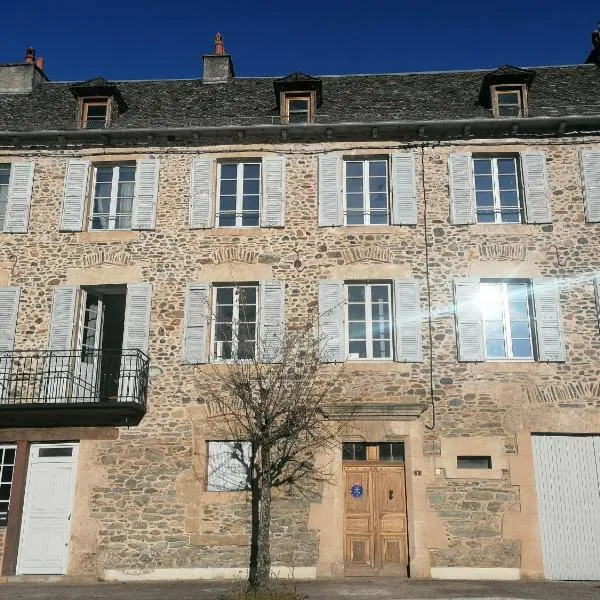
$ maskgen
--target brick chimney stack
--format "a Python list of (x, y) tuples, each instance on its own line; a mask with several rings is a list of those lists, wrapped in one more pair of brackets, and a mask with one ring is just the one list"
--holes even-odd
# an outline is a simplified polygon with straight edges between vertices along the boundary
[(231, 55), (227, 54), (224, 46), (222, 34), (217, 33), (214, 42), (214, 53), (205, 55), (203, 57), (204, 70), (202, 83), (226, 83), (235, 77)]
[(33, 64), (35, 61), (35, 49), (31, 47), (28, 47), (26, 51), (26, 55), (24, 61), (25, 64)]
[(44, 71), (44, 65), (45, 63), (43, 58), (42, 57), (38, 57), (37, 59), (36, 57), (35, 63), (36, 67), (41, 71)]
[(221, 34), (217, 33), (215, 37), (215, 47), (214, 54), (217, 55), (225, 55), (226, 53), (223, 42), (223, 38)]

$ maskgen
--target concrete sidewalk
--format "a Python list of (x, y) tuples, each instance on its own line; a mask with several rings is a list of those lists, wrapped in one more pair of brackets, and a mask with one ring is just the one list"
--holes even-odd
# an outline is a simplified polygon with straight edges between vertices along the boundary
[[(541, 582), (419, 581), (389, 578), (372, 579), (368, 578), (347, 578), (335, 581), (320, 581), (287, 582), (288, 586), (307, 596), (308, 600), (332, 600), (341, 599), (364, 600), (471, 599), (480, 598), (502, 600), (600, 600), (600, 582)], [(240, 583), (195, 581), (161, 583), (108, 583), (70, 584), (59, 580), (55, 582), (34, 582), (22, 581), (10, 581), (0, 585), (0, 600), (210, 600), (221, 600), (227, 593), (239, 588)]]

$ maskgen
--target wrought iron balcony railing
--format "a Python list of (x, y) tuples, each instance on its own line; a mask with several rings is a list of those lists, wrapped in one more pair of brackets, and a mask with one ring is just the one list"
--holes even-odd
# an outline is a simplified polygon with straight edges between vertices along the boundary
[(148, 356), (139, 350), (83, 350), (76, 351), (17, 351), (0, 353), (0, 427), (101, 425), (137, 424), (145, 413), (149, 366)]

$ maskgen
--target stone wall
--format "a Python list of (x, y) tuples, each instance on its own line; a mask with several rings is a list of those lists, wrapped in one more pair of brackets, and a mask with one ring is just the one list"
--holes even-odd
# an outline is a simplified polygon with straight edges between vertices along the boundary
[(0, 571), (2, 568), (4, 553), (4, 546), (5, 540), (6, 528), (0, 528)]
[[(424, 210), (427, 206), (433, 349), (423, 325), (424, 360), (419, 364), (351, 362), (333, 400), (409, 403), (417, 399), (429, 401), (430, 352), (435, 402), (435, 428), (431, 408), (422, 415), (423, 442), (419, 457), (425, 485), (406, 482), (416, 506), (422, 501), (439, 519), (441, 534), (435, 541), (420, 529), (409, 532), (420, 557), (424, 547), (431, 550), (412, 571), (427, 574), (428, 560), (435, 566), (518, 567), (522, 562), (519, 530), (506, 537), (501, 522), (521, 510), (519, 491), (506, 467), (498, 479), (450, 479), (441, 466), (443, 440), (501, 438), (505, 456), (519, 456), (518, 436), (524, 431), (600, 431), (600, 388), (597, 384), (600, 344), (591, 275), (600, 269), (600, 225), (585, 223), (577, 151), (595, 140), (544, 141), (512, 140), (499, 143), (478, 141), (415, 148), (419, 205), (418, 226), (317, 228), (317, 152), (334, 149), (350, 154), (385, 153), (399, 145), (377, 140), (356, 149), (351, 143), (283, 144), (268, 149), (286, 154), (287, 198), (285, 229), (190, 230), (187, 226), (190, 164), (196, 148), (85, 151), (92, 160), (117, 160), (154, 154), (161, 160), (156, 231), (149, 232), (58, 233), (58, 223), (66, 163), (71, 151), (0, 153), (0, 161), (27, 155), (37, 163), (28, 235), (0, 234), (0, 275), (4, 283), (22, 286), (16, 348), (45, 347), (53, 288), (60, 283), (99, 284), (144, 281), (153, 284), (152, 315), (149, 353), (157, 374), (151, 379), (147, 414), (139, 427), (120, 429), (106, 439), (90, 440), (89, 469), (96, 473), (85, 494), (79, 485), (76, 500), (86, 506), (82, 513), (95, 522), (84, 560), (72, 549), (71, 564), (78, 574), (100, 574), (105, 569), (151, 569), (244, 566), (248, 549), (248, 505), (246, 497), (205, 492), (203, 444), (208, 433), (197, 433), (203, 420), (201, 408), (211, 376), (210, 367), (181, 364), (184, 292), (190, 281), (257, 281), (271, 278), (286, 281), (286, 314), (289, 325), (309, 318), (316, 313), (318, 280), (415, 277), (422, 281), (422, 307), (427, 303)], [(561, 293), (568, 359), (565, 363), (458, 363), (452, 309), (452, 277), (483, 274), (487, 276), (558, 277), (564, 282)], [(453, 151), (514, 152), (531, 148), (547, 151), (553, 225), (449, 225), (447, 154)], [(329, 540), (309, 525), (309, 515), (322, 500), (280, 497), (274, 502), (273, 559), (276, 564), (314, 566)], [(216, 156), (261, 156), (264, 146), (208, 148)], [(342, 489), (325, 501), (326, 511), (340, 511)], [(43, 441), (49, 433), (41, 430), (33, 436)], [(298, 257), (303, 267), (293, 267)]]

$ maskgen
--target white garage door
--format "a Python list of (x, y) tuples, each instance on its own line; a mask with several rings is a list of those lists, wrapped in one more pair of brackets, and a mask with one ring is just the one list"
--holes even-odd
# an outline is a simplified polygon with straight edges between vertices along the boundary
[(555, 436), (537, 435), (532, 437), (544, 569), (546, 578), (556, 580), (600, 580), (600, 436)]

